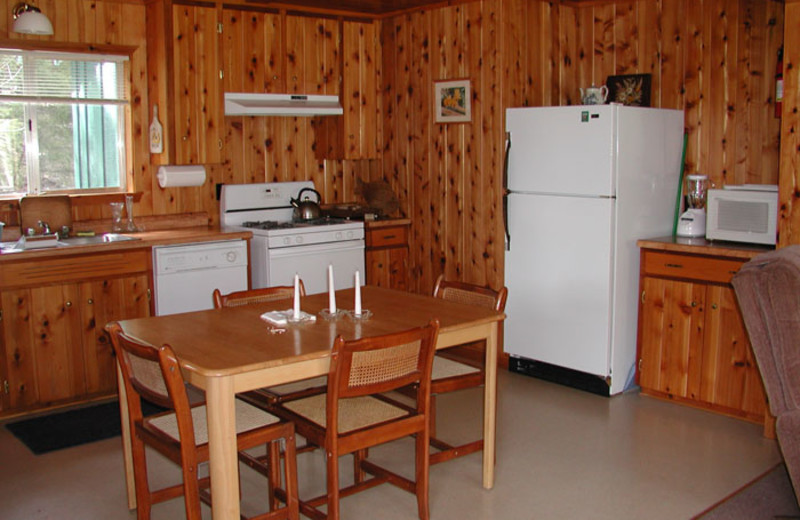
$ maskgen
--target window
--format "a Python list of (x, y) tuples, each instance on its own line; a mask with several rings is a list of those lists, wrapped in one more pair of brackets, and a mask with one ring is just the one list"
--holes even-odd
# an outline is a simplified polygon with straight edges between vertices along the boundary
[(127, 103), (124, 76), (124, 63), (127, 57), (0, 49), (0, 194), (35, 194), (58, 191), (113, 188), (120, 189), (125, 184), (125, 112)]

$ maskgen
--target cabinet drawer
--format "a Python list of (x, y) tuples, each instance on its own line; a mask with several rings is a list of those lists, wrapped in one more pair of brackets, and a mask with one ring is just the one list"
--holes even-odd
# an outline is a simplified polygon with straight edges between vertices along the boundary
[(643, 257), (643, 270), (646, 275), (666, 276), (675, 278), (690, 279), (723, 283), (730, 283), (732, 277), (740, 269), (744, 262), (740, 260), (707, 257), (650, 251), (646, 251)]
[(67, 257), (47, 258), (17, 262), (8, 262), (0, 271), (0, 287), (4, 288), (80, 281), (109, 276), (119, 276), (135, 273), (144, 273), (148, 271), (150, 262), (149, 249), (144, 248), (110, 253), (88, 254), (81, 254)]
[(396, 227), (391, 227), (369, 230), (366, 235), (366, 247), (376, 248), (380, 247), (403, 246), (407, 246), (407, 228), (404, 226), (398, 226)]

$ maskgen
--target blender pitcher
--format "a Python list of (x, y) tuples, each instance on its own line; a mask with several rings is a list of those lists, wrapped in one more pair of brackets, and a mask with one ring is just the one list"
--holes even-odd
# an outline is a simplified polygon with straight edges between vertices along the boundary
[(684, 237), (700, 237), (705, 236), (706, 224), (706, 219), (705, 208), (708, 185), (708, 177), (705, 175), (687, 175), (686, 191), (687, 209), (680, 217), (677, 230), (677, 235)]

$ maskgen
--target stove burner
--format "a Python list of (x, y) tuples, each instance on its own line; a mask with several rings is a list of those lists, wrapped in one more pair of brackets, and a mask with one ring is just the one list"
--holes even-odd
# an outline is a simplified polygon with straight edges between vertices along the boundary
[(244, 227), (249, 228), (266, 230), (277, 229), (286, 229), (340, 224), (350, 222), (346, 219), (327, 217), (313, 220), (299, 221), (285, 221), (281, 222), (277, 221), (247, 221), (240, 224)]
[(247, 228), (262, 229), (266, 230), (271, 229), (283, 229), (295, 227), (294, 226), (293, 222), (262, 221), (248, 221), (242, 223), (242, 226)]

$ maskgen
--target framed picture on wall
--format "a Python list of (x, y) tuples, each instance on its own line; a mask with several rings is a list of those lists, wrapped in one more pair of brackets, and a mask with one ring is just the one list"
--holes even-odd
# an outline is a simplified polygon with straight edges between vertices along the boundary
[(630, 106), (636, 106), (649, 107), (651, 100), (651, 74), (635, 74), (633, 75), (623, 75), (609, 76), (607, 79), (607, 85), (609, 92), (608, 99), (609, 103), (619, 103)]
[(457, 79), (459, 80), (439, 81), (434, 82), (435, 121), (438, 123), (458, 123), (471, 121), (471, 92), (469, 79)]

